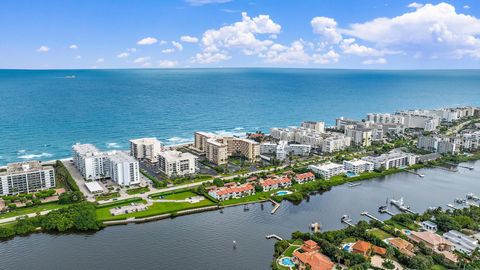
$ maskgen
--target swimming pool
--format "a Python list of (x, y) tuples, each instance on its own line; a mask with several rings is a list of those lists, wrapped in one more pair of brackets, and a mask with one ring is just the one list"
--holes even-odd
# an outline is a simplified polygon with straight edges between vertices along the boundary
[(285, 257), (280, 260), (280, 265), (288, 267), (292, 267), (295, 266), (295, 265), (291, 258), (289, 257)]
[(283, 191), (278, 191), (274, 194), (276, 195), (279, 196), (288, 195), (286, 194), (291, 194), (292, 192), (287, 190), (281, 190)]
[(354, 173), (349, 171), (346, 173), (346, 176), (350, 178), (353, 177), (358, 176)]

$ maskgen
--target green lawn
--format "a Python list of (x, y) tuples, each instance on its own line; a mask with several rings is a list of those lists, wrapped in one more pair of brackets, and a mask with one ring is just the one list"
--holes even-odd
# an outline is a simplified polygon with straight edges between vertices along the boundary
[(181, 192), (164, 195), (163, 199), (170, 200), (183, 200), (191, 197), (198, 196), (197, 194), (191, 191), (185, 191)]
[(357, 241), (357, 239), (353, 237), (349, 237), (347, 238), (346, 238), (342, 240), (342, 244), (344, 244), (353, 243)]
[[(161, 196), (167, 197), (166, 196), (174, 195), (173, 197), (177, 196), (174, 194), (181, 194), (185, 192), (186, 192), (190, 194), (196, 194), (192, 196), (197, 196), (195, 195), (197, 194), (193, 193), (192, 188), (182, 188), (184, 189), (179, 189), (171, 191), (162, 192), (151, 194), (148, 196), (151, 198), (157, 198)], [(177, 195), (181, 197), (185, 195)], [(190, 196), (188, 196), (184, 198), (188, 198)], [(170, 198), (172, 198), (171, 196)]]
[(120, 194), (117, 192), (111, 192), (111, 193), (99, 195), (97, 196), (95, 196), (95, 200), (98, 201), (108, 200), (114, 198), (120, 197)]
[(377, 237), (381, 239), (382, 240), (389, 238), (392, 238), (393, 236), (386, 232), (380, 229), (376, 228), (369, 230), (368, 233)]
[(274, 192), (273, 191), (271, 192), (258, 192), (254, 195), (236, 199), (232, 199), (220, 202), (220, 204), (224, 206), (242, 203), (255, 202), (262, 200), (265, 200), (270, 198), (270, 193)]
[(433, 265), (431, 269), (432, 270), (447, 270), (447, 268), (443, 267), (445, 266), (437, 265)]
[(1, 214), (0, 215), (0, 219), (6, 218), (34, 213), (43, 211), (48, 210), (58, 209), (59, 208), (65, 207), (68, 205), (63, 205), (59, 204), (56, 202), (50, 202), (52, 203), (41, 204), (36, 206), (28, 207), (21, 207), (7, 213)]
[(136, 188), (129, 189), (125, 192), (130, 195), (131, 195), (143, 193), (150, 191), (151, 190), (147, 187), (140, 187)]
[[(194, 204), (188, 203), (176, 203), (172, 202), (162, 203), (153, 203), (153, 205), (149, 206), (147, 210), (139, 212), (132, 213), (121, 215), (116, 216), (112, 216), (108, 210), (112, 207), (107, 207), (97, 208), (97, 216), (100, 221), (125, 219), (134, 217), (139, 218), (148, 217), (163, 214), (177, 212), (183, 210), (216, 205), (211, 200), (206, 199)], [(116, 207), (130, 204), (132, 202), (127, 202), (125, 203), (118, 204), (113, 207)], [(142, 203), (146, 203), (144, 200)]]
[(291, 246), (285, 250), (283, 254), (283, 256), (291, 257), (293, 256), (293, 252), (300, 247), (297, 246)]

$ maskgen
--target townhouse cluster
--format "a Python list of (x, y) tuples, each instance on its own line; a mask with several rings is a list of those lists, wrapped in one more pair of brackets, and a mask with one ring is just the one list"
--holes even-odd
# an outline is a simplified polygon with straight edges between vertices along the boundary
[(216, 165), (228, 164), (228, 158), (232, 156), (242, 156), (251, 162), (255, 162), (259, 159), (260, 153), (260, 143), (250, 139), (216, 134), (207, 132), (197, 131), (194, 135), (194, 148), (201, 153), (205, 155), (208, 161)]

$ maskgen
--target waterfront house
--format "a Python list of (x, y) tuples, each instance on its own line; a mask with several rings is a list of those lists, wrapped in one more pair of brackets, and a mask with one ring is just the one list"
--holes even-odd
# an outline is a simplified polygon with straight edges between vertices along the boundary
[(335, 264), (326, 256), (322, 254), (317, 251), (305, 252), (301, 252), (297, 250), (293, 252), (293, 262), (298, 266), (297, 270), (304, 270), (308, 269), (313, 270), (329, 270), (334, 269)]
[(471, 254), (475, 249), (479, 247), (479, 243), (478, 240), (468, 236), (460, 232), (455, 230), (452, 230), (442, 235), (444, 238), (452, 242), (455, 246), (455, 250), (461, 252), (463, 252), (467, 254)]
[(283, 178), (279, 178), (275, 179), (269, 178), (260, 182), (261, 185), (264, 192), (274, 190), (280, 188), (286, 188), (291, 186), (292, 182), (290, 178), (286, 177), (281, 177)]
[(360, 240), (359, 240), (353, 244), (352, 249), (352, 253), (359, 254), (360, 254), (366, 257), (369, 257), (374, 254), (382, 255), (382, 256), (386, 254), (386, 249), (384, 248), (373, 245), (371, 243)]
[(426, 247), (430, 248), (435, 252), (444, 255), (446, 259), (452, 262), (457, 262), (457, 256), (452, 252), (455, 247), (453, 243), (439, 235), (435, 233), (429, 231), (425, 231), (421, 232), (412, 231), (409, 235), (407, 235), (409, 239), (415, 243), (424, 243)]
[(438, 229), (437, 225), (434, 223), (430, 221), (424, 221), (420, 223), (420, 224), (422, 228), (423, 229), (427, 231), (436, 232)]
[(318, 251), (320, 248), (316, 242), (312, 240), (306, 240), (301, 247), (301, 251), (302, 250), (306, 252)]
[(245, 197), (246, 196), (250, 196), (255, 194), (255, 190), (252, 184), (245, 184), (243, 185), (233, 185), (235, 186), (217, 188), (209, 191), (208, 193), (211, 197), (220, 201)]
[(392, 238), (387, 240), (390, 245), (398, 249), (400, 252), (409, 257), (411, 257), (415, 255), (414, 252), (414, 245), (411, 243), (401, 238)]
[(306, 173), (298, 174), (295, 176), (295, 180), (300, 184), (303, 184), (307, 182), (315, 180), (315, 176), (312, 172), (308, 172)]

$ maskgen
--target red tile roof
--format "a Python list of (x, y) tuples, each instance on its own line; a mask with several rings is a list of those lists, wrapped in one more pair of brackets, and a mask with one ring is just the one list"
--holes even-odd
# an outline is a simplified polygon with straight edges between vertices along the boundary
[(247, 191), (252, 190), (255, 188), (250, 184), (246, 184), (242, 186), (229, 187), (231, 188), (226, 187), (219, 189), (216, 192), (217, 196), (222, 196), (227, 194), (236, 193), (246, 192)]
[(298, 260), (304, 264), (309, 265), (311, 270), (330, 270), (333, 268), (335, 264), (326, 256), (320, 253), (315, 251), (311, 252), (300, 253), (299, 251), (295, 251), (293, 254)]
[(297, 173), (296, 178), (302, 180), (314, 177), (316, 176), (311, 172), (307, 172), (307, 173), (298, 174)]
[(263, 186), (271, 186), (277, 184), (288, 183), (292, 182), (290, 181), (292, 180), (287, 177), (283, 177), (279, 179), (273, 179), (269, 178), (265, 180), (260, 184)]

